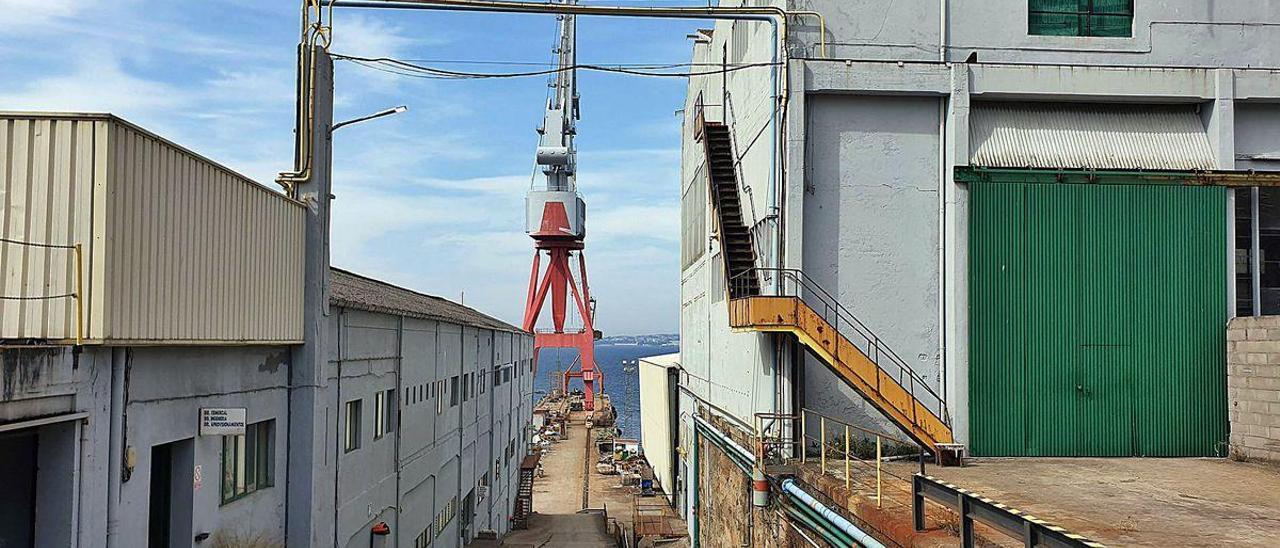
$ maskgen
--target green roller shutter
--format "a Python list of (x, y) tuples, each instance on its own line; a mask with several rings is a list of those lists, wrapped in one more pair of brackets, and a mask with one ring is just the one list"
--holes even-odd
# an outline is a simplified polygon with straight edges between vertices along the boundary
[(1210, 456), (1221, 454), (1226, 435), (1225, 372), (1225, 190), (1213, 187), (974, 182), (970, 188), (970, 395), (971, 451), (978, 456)]

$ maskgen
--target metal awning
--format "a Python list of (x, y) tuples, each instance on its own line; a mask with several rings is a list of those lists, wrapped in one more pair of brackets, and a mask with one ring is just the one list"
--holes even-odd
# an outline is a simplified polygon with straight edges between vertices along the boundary
[(1183, 171), (1216, 169), (1216, 164), (1204, 126), (1194, 105), (1080, 104), (1054, 103), (985, 103), (973, 105), (970, 116), (970, 163), (976, 167), (1053, 169), (1090, 169)]

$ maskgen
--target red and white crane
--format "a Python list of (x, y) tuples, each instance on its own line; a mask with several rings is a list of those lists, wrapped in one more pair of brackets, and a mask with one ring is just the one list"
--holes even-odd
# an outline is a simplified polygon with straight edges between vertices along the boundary
[[(593, 410), (596, 390), (603, 392), (603, 376), (596, 366), (593, 346), (599, 334), (593, 327), (594, 303), (590, 295), (583, 252), (585, 233), (585, 203), (576, 190), (576, 157), (574, 142), (579, 115), (576, 85), (576, 19), (573, 14), (558, 15), (559, 39), (556, 49), (558, 69), (552, 81), (536, 155), (538, 165), (545, 176), (545, 185), (531, 187), (526, 199), (526, 231), (533, 240), (535, 249), (522, 328), (535, 333), (534, 368), (542, 348), (575, 348), (579, 352), (578, 367), (564, 371), (561, 387), (567, 393), (570, 379), (581, 378), (584, 388), (584, 409)], [(548, 329), (535, 330), (539, 316), (549, 296), (553, 325)], [(581, 320), (581, 326), (566, 328), (566, 314), (570, 297)], [(545, 270), (540, 267), (544, 254), (549, 258)], [(573, 276), (573, 263), (576, 256), (578, 279)], [(574, 0), (563, 0), (556, 3), (568, 3)]]

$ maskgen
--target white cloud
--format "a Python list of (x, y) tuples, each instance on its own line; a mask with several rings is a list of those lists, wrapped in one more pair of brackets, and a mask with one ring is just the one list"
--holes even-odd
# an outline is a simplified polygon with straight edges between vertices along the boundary
[(90, 53), (67, 73), (33, 80), (16, 90), (0, 94), (0, 105), (7, 109), (29, 110), (90, 111), (110, 112), (147, 121), (162, 119), (174, 111), (183, 109), (192, 103), (194, 94), (166, 83), (148, 79), (131, 74), (122, 67), (117, 59), (102, 53)]
[(368, 57), (402, 57), (412, 46), (424, 44), (424, 40), (406, 36), (402, 27), (367, 15), (354, 13), (348, 14), (344, 13), (335, 16), (333, 24), (333, 40), (330, 48), (335, 52), (348, 55)]
[(69, 18), (95, 3), (87, 0), (0, 0), (0, 12), (7, 15), (0, 19), (0, 30), (27, 33), (39, 33), (40, 28), (52, 22)]

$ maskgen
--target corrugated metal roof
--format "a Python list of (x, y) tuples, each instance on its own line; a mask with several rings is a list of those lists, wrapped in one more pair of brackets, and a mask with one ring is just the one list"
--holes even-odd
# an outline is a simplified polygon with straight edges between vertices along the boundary
[(1215, 169), (1216, 165), (1203, 124), (1193, 105), (1113, 105), (1046, 103), (988, 103), (973, 105), (970, 118), (970, 160), (972, 165), (982, 167), (1065, 169), (1189, 170)]
[(466, 306), (438, 297), (417, 292), (337, 268), (331, 268), (331, 305), (380, 313), (394, 314), (435, 320), (501, 331), (523, 332), (518, 328)]

